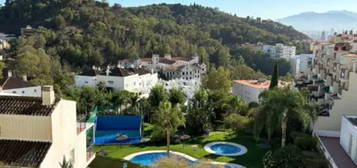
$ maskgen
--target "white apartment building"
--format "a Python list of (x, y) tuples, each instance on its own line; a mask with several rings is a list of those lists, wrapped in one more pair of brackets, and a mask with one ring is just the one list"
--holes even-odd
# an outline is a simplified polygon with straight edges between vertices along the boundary
[(319, 113), (319, 116), (314, 126), (314, 132), (320, 136), (335, 137), (339, 137), (341, 128), (341, 120), (344, 115), (357, 115), (357, 100), (357, 53), (357, 43), (355, 43), (355, 35), (339, 35), (332, 38), (333, 40), (327, 43), (316, 44), (314, 53), (316, 54), (313, 65), (313, 69), (311, 73), (301, 77), (300, 79), (296, 81), (297, 87), (306, 87), (310, 92), (311, 99), (318, 105), (317, 109)]
[(142, 68), (108, 68), (104, 71), (92, 69), (75, 76), (75, 83), (76, 87), (80, 87), (87, 86), (97, 87), (99, 83), (104, 83), (107, 88), (118, 90), (127, 90), (127, 91), (139, 93), (144, 96), (149, 94), (152, 87), (156, 85), (158, 81), (158, 74), (149, 71)]
[[(269, 89), (270, 83), (270, 81), (268, 80), (235, 80), (234, 82), (233, 80), (232, 93), (235, 95), (240, 96), (240, 98), (244, 100), (247, 103), (255, 102), (259, 102), (259, 95), (264, 91), (268, 89)], [(288, 87), (290, 84), (291, 83), (280, 81), (279, 82), (279, 87)]]
[(286, 46), (283, 44), (277, 43), (279, 44), (273, 45), (263, 45), (261, 49), (264, 53), (270, 55), (270, 57), (277, 59), (282, 58), (287, 59), (285, 60), (290, 60), (290, 58), (296, 55), (296, 47), (294, 46)]
[(41, 97), (41, 86), (37, 86), (27, 82), (26, 77), (22, 78), (14, 77), (10, 77), (12, 76), (1, 79), (0, 80), (0, 96), (3, 95), (23, 96), (32, 97)]
[(159, 84), (160, 84), (166, 88), (168, 90), (175, 88), (177, 89), (181, 89), (185, 94), (188, 99), (192, 98), (196, 92), (196, 91), (200, 89), (201, 85), (201, 81), (199, 80), (191, 79), (193, 80), (179, 79), (173, 79), (171, 80), (159, 80)]
[(312, 65), (315, 55), (313, 54), (299, 54), (301, 55), (296, 55), (290, 58), (291, 68), (291, 73), (295, 75), (306, 74), (306, 73), (311, 71), (313, 65)]
[(0, 97), (0, 162), (8, 166), (42, 168), (61, 168), (60, 163), (65, 159), (73, 164), (73, 168), (86, 168), (95, 157), (95, 153), (91, 152), (87, 139), (87, 135), (86, 131), (92, 127), (92, 124), (78, 122), (76, 114), (76, 102), (60, 99), (56, 99), (52, 86), (44, 86), (42, 92), (42, 97), (1, 96)]

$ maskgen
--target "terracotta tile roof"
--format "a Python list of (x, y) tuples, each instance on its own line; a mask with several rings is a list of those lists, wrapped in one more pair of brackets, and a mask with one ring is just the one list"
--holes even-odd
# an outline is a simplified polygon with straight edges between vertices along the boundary
[(49, 116), (52, 112), (55, 106), (58, 102), (58, 100), (53, 104), (55, 105), (42, 105), (42, 98), (34, 97), (29, 97), (9, 96), (0, 96), (0, 114), (21, 115), (45, 116)]
[(176, 61), (171, 59), (161, 58), (160, 58), (159, 62), (165, 64), (172, 64), (176, 63)]
[(87, 69), (89, 70), (84, 70), (83, 72), (78, 75), (82, 76), (95, 76), (99, 73), (95, 70), (93, 69)]
[(0, 162), (2, 162), (6, 165), (12, 166), (27, 167), (32, 167), (36, 168), (40, 166), (40, 165), (44, 159), (51, 145), (51, 143), (47, 142), (32, 142), (28, 141), (10, 140), (0, 140)]
[(112, 76), (122, 76), (120, 77), (128, 76), (132, 75), (137, 74), (141, 75), (150, 73), (149, 71), (143, 68), (115, 68), (113, 69), (112, 69), (109, 75)]
[[(269, 88), (270, 84), (270, 80), (235, 80), (232, 82), (238, 83), (249, 86), (254, 88), (261, 89), (265, 89)], [(289, 85), (289, 82), (287, 82), (279, 81), (279, 87), (285, 87)]]
[(23, 80), (23, 79), (16, 77), (9, 77), (7, 78), (0, 79), (0, 88), (1, 86), (3, 90), (13, 89), (20, 88), (32, 87), (36, 86), (28, 82)]

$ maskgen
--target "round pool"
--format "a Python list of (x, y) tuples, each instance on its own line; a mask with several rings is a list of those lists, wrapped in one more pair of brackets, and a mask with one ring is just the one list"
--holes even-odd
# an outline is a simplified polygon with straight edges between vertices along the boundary
[(212, 143), (206, 144), (204, 148), (207, 152), (214, 154), (225, 156), (237, 156), (245, 154), (247, 152), (247, 148), (241, 145), (235, 143), (227, 142), (214, 142)]
[[(123, 159), (142, 165), (149, 166), (154, 164), (158, 161), (163, 157), (167, 157), (167, 155), (166, 151), (162, 150), (158, 150), (154, 151), (148, 151), (135, 153), (127, 156)], [(171, 151), (169, 156), (172, 156), (179, 160), (184, 161), (191, 165), (201, 162), (202, 164), (202, 162), (197, 159), (185, 154)], [(216, 162), (204, 162), (210, 164), (211, 164), (212, 168), (216, 167), (213, 165), (222, 165), (226, 168), (245, 168), (245, 167), (240, 165), (228, 163)]]
[[(132, 162), (143, 165), (148, 166), (155, 164), (158, 161), (162, 158), (168, 156), (166, 152), (156, 151), (158, 152), (153, 152), (140, 154), (129, 159)], [(183, 156), (173, 153), (169, 155), (170, 156), (180, 160), (180, 161), (184, 161), (191, 165), (192, 164), (197, 160), (191, 160)]]

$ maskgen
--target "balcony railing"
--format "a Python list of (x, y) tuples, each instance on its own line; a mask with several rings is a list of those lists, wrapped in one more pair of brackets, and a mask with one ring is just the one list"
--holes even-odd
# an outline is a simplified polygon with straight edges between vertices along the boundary
[(329, 167), (332, 168), (338, 168), (335, 162), (326, 148), (321, 140), (319, 136), (314, 133), (314, 135), (318, 140), (318, 146), (321, 151), (322, 152), (329, 163)]
[(87, 154), (86, 152), (87, 156), (86, 159), (87, 157), (87, 162), (88, 162), (92, 161), (96, 154), (93, 150), (92, 147), (93, 146), (91, 146), (87, 148)]

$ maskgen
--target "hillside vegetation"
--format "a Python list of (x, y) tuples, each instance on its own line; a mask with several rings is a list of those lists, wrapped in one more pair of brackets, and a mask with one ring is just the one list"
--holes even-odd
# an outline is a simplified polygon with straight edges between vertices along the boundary
[[(241, 49), (240, 44), (257, 42), (294, 44), (308, 37), (292, 28), (272, 21), (263, 21), (256, 19), (242, 18), (225, 13), (218, 10), (197, 5), (186, 6), (177, 4), (173, 5), (164, 4), (133, 8), (124, 8), (117, 4), (110, 6), (106, 3), (92, 0), (13, 0), (6, 2), (5, 6), (0, 8), (0, 32), (20, 34), (20, 28), (30, 25), (35, 28), (35, 32), (27, 36), (21, 36), (18, 41), (13, 42), (14, 47), (8, 53), (7, 57), (13, 57), (16, 61), (7, 65), (17, 67), (18, 74), (26, 74), (34, 78), (36, 83), (56, 83), (60, 87), (69, 82), (67, 71), (77, 71), (94, 65), (101, 66), (109, 64), (116, 64), (119, 59), (128, 58), (148, 57), (155, 53), (161, 54), (170, 53), (174, 56), (190, 57), (195, 53), (199, 54), (205, 63), (217, 66), (224, 66), (233, 70), (237, 67), (250, 70), (245, 64), (257, 71), (261, 71), (266, 74), (270, 75), (270, 60), (264, 65), (260, 62), (266, 62), (265, 54), (254, 52), (239, 52), (246, 49)], [(259, 55), (250, 58), (246, 53)], [(289, 65), (286, 61), (280, 61), (284, 64)], [(253, 73), (252, 76), (262, 76)], [(58, 77), (59, 73), (64, 75)]]

